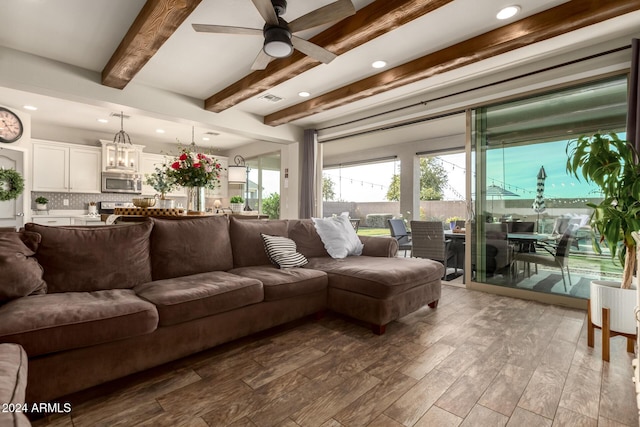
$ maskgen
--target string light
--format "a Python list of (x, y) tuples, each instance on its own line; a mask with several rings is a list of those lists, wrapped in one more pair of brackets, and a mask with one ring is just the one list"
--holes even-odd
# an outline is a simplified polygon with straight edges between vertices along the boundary
[(356, 183), (357, 185), (358, 183), (362, 186), (367, 185), (372, 187), (370, 188), (380, 188), (380, 190), (384, 190), (385, 186), (380, 184), (366, 181), (343, 177), (339, 175), (332, 174), (326, 171), (325, 170), (323, 174), (328, 176), (332, 178), (336, 178), (338, 180), (338, 184), (341, 184), (344, 180), (344, 182), (348, 181), (352, 184)]

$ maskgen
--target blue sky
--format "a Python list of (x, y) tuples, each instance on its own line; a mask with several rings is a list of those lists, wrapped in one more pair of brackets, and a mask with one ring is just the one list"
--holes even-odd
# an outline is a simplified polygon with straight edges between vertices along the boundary
[[(566, 150), (567, 141), (554, 142), (513, 147), (495, 149), (487, 152), (487, 185), (494, 183), (518, 194), (523, 198), (535, 198), (537, 175), (543, 165), (547, 176), (545, 182), (545, 198), (577, 198), (598, 197), (597, 187), (587, 184), (583, 180), (579, 181), (566, 173), (566, 163), (567, 159)], [(504, 180), (503, 177), (503, 152), (504, 154)]]

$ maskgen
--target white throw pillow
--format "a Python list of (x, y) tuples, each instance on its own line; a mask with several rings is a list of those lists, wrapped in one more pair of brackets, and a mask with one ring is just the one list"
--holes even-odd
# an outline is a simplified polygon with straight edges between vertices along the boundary
[(281, 268), (285, 268), (300, 267), (305, 265), (309, 262), (303, 255), (297, 252), (297, 248), (294, 241), (286, 237), (261, 234), (264, 244), (266, 252), (271, 262)]
[(362, 255), (363, 246), (347, 216), (340, 216), (325, 218), (312, 218), (316, 229), (327, 251), (332, 258), (344, 258), (351, 255)]

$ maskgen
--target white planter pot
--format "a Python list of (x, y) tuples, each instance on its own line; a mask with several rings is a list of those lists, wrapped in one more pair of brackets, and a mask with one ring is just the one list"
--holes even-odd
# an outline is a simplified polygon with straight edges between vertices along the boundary
[(46, 211), (47, 209), (47, 204), (41, 204), (37, 203), (36, 205), (36, 209), (39, 210), (41, 210)]
[(621, 333), (630, 334), (636, 334), (636, 322), (634, 311), (637, 301), (636, 286), (635, 282), (630, 289), (620, 289), (620, 282), (594, 280), (590, 284), (590, 299), (591, 319), (593, 324), (602, 327), (602, 307), (610, 308), (610, 330)]
[(239, 213), (243, 211), (244, 205), (243, 203), (230, 203), (230, 207), (233, 213)]

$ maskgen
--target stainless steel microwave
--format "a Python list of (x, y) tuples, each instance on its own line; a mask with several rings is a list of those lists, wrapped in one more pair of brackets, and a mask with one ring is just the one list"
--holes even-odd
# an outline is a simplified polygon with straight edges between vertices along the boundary
[(109, 171), (105, 172), (102, 172), (102, 192), (109, 193), (117, 193), (142, 194), (142, 175), (137, 173), (122, 171)]

